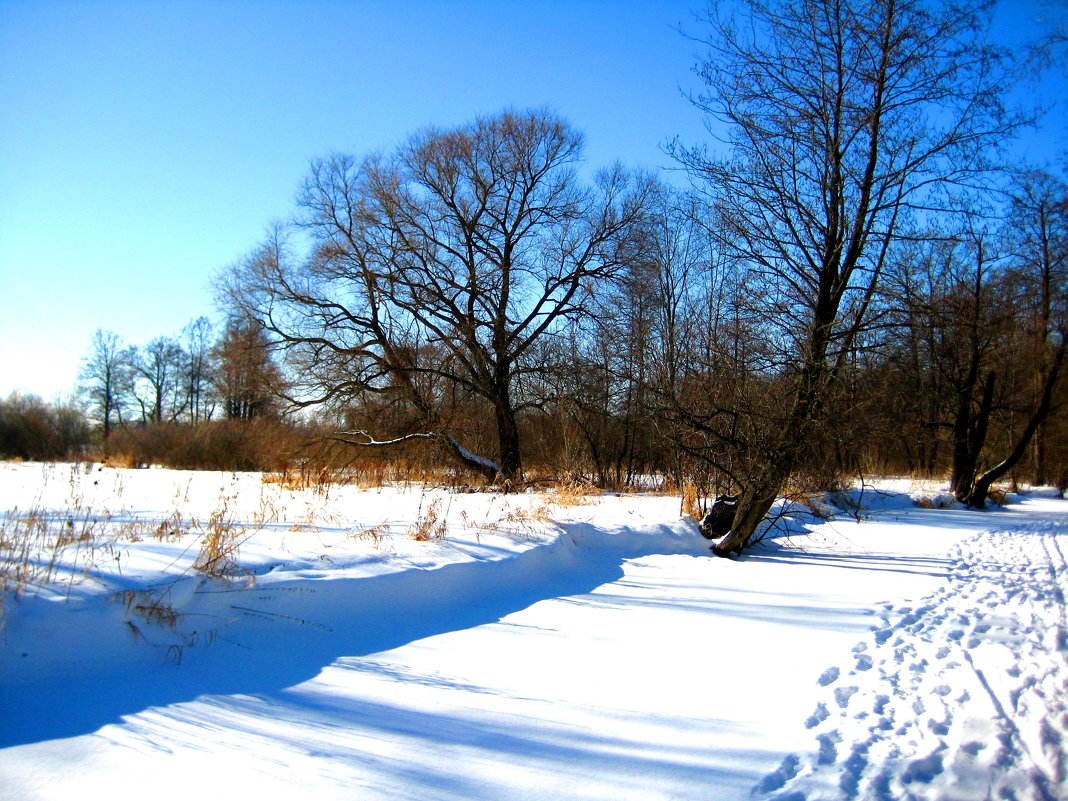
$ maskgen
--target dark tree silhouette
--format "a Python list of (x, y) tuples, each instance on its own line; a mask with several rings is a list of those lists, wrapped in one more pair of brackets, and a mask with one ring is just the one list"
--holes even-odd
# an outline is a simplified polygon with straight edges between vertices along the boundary
[(709, 59), (699, 67), (708, 89), (693, 100), (728, 137), (728, 155), (676, 145), (673, 152), (707, 188), (724, 222), (721, 247), (762, 281), (767, 313), (762, 334), (779, 348), (782, 416), (777, 431), (764, 442), (757, 468), (747, 477), (731, 533), (715, 548), (724, 556), (744, 549), (807, 449), (836, 383), (865, 328), (891, 243), (906, 212), (922, 213), (938, 202), (937, 188), (973, 181), (987, 168), (986, 154), (1020, 122), (1005, 115), (998, 96), (1007, 82), (999, 66), (1002, 55), (983, 42), (980, 11), (952, 3), (925, 3), (914, 0), (785, 0), (778, 2), (748, 1), (737, 16), (709, 18)]
[[(413, 412), (412, 430), (385, 438), (375, 432), (339, 432), (340, 439), (372, 446), (419, 437), (440, 441), (464, 464), (487, 478), (513, 480), (523, 475), (518, 417), (525, 400), (516, 394), (522, 377), (538, 372), (536, 344), (557, 332), (564, 321), (583, 315), (592, 287), (616, 274), (628, 259), (629, 233), (641, 213), (646, 187), (617, 168), (600, 173), (595, 186), (586, 186), (575, 173), (583, 142), (580, 134), (550, 112), (505, 112), (453, 129), (431, 129), (418, 134), (392, 154), (361, 159), (341, 154), (315, 162), (300, 194), (301, 224), (315, 244), (310, 258), (293, 259), (280, 232), (236, 269), (230, 284), (232, 299), (282, 344), (299, 383), (290, 400), (299, 405), (342, 404), (374, 396), (398, 399)], [(463, 445), (448, 412), (456, 398), (476, 399), (488, 407), (496, 428), (497, 458), (482, 457)]]

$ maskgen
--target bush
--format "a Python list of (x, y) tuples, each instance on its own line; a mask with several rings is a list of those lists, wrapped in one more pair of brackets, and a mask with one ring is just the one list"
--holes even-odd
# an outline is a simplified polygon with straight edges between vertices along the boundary
[(252, 420), (218, 420), (194, 424), (168, 423), (130, 427), (113, 434), (109, 450), (117, 457), (124, 457), (128, 463), (143, 465), (158, 465), (177, 469), (259, 471), (280, 470), (297, 457), (309, 438), (305, 432), (275, 420), (259, 418)]
[(0, 402), (0, 457), (44, 461), (66, 458), (76, 458), (85, 454), (93, 438), (89, 423), (81, 412), (71, 404), (49, 404), (35, 396), (15, 393)]

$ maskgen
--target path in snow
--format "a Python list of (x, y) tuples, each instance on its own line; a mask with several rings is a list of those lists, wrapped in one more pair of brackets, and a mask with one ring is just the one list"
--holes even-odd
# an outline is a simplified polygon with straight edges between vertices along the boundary
[(791, 754), (754, 788), (754, 797), (786, 801), (813, 799), (1036, 799), (1043, 801), (1068, 798), (1068, 632), (1065, 605), (1068, 588), (1068, 521), (974, 535), (957, 546), (948, 583), (912, 607), (884, 603), (878, 626), (854, 647), (849, 663), (830, 666), (817, 680), (821, 698), (805, 724), (816, 737), (808, 755)]

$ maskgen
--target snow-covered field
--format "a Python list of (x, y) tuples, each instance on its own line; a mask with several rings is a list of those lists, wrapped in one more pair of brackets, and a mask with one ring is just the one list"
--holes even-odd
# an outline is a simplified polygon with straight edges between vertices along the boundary
[(1056, 799), (1068, 797), (1068, 624), (1066, 620), (1068, 503), (1037, 492), (989, 512), (915, 507), (907, 481), (864, 492), (862, 513), (819, 519), (806, 509), (788, 510), (779, 534), (734, 562), (712, 558), (693, 521), (680, 518), (678, 497), (602, 495), (572, 506), (550, 495), (457, 494), (414, 488), (290, 490), (254, 475), (0, 463), (0, 550), (19, 559), (23, 589), (5, 598), (0, 636), (0, 799), (138, 798), (491, 799)]

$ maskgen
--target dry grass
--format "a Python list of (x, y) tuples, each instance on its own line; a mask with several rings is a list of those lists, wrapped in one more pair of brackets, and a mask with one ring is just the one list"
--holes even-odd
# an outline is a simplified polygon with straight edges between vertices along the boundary
[(388, 523), (382, 523), (377, 525), (360, 529), (354, 529), (350, 530), (349, 535), (353, 540), (365, 542), (370, 542), (374, 548), (378, 549), (382, 548), (390, 542), (389, 535), (390, 531), (390, 527)]
[(1000, 506), (1005, 506), (1008, 502), (1008, 494), (1006, 488), (998, 487), (991, 487), (988, 494), (988, 500), (993, 503)]
[(551, 522), (551, 506), (547, 503), (541, 503), (531, 509), (512, 509), (492, 525), (496, 530), (516, 534), (532, 534), (539, 528)]
[(352, 476), (343, 470), (305, 464), (295, 468), (290, 467), (280, 471), (264, 473), (261, 480), (265, 484), (273, 484), (291, 492), (302, 492), (309, 491), (320, 497), (328, 497), (333, 486), (352, 483)]
[(308, 463), (263, 474), (262, 481), (294, 492), (311, 491), (322, 497), (328, 497), (333, 487), (342, 486), (351, 486), (361, 489), (376, 489), (391, 485), (411, 486), (416, 485), (447, 487), (457, 487), (461, 475), (453, 465), (430, 465), (400, 460), (396, 461), (361, 459), (354, 461), (347, 461), (342, 466)]
[(573, 507), (591, 503), (592, 499), (600, 495), (600, 491), (597, 487), (590, 483), (578, 480), (566, 480), (556, 484), (553, 499), (554, 504), (561, 507)]
[(229, 509), (228, 499), (224, 498), (221, 505), (214, 510), (209, 517), (202, 539), (200, 550), (193, 564), (194, 569), (208, 576), (218, 578), (232, 578), (240, 572), (237, 560), (240, 545), (246, 537), (246, 529), (242, 526), (238, 525)]
[(698, 490), (695, 484), (692, 481), (686, 480), (683, 485), (681, 495), (681, 504), (680, 509), (682, 515), (688, 515), (695, 520), (700, 521), (704, 516), (704, 510), (700, 502)]
[(146, 590), (124, 590), (111, 596), (111, 601), (121, 603), (128, 613), (134, 614), (152, 624), (161, 626), (172, 631), (176, 629), (181, 616), (170, 604), (168, 590), (150, 589)]
[(957, 501), (952, 494), (948, 493), (932, 492), (934, 493), (926, 493), (918, 496), (914, 496), (914, 503), (917, 507), (925, 509), (944, 509), (952, 507)]
[[(5, 512), (0, 524), (0, 616), (4, 599), (9, 596), (21, 597), (31, 588), (38, 588), (58, 582), (61, 556), (68, 547), (75, 546), (74, 562), (89, 568), (96, 562), (97, 551), (112, 552), (112, 542), (101, 538), (101, 534), (112, 521), (110, 512), (95, 513), (80, 504), (80, 499), (78, 504), (61, 513), (48, 511), (36, 501), (24, 513), (17, 508)], [(76, 577), (75, 571), (71, 571), (69, 591)]]
[(195, 519), (187, 522), (179, 509), (175, 508), (170, 516), (166, 518), (157, 525), (154, 532), (154, 536), (157, 541), (172, 541), (180, 538), (189, 531), (189, 529), (197, 526), (197, 522)]
[(434, 498), (424, 507), (425, 496), (420, 498), (420, 504), (416, 519), (409, 528), (408, 535), (411, 539), (422, 542), (445, 539), (447, 535), (447, 519), (448, 509), (443, 513), (441, 509), (441, 498)]

